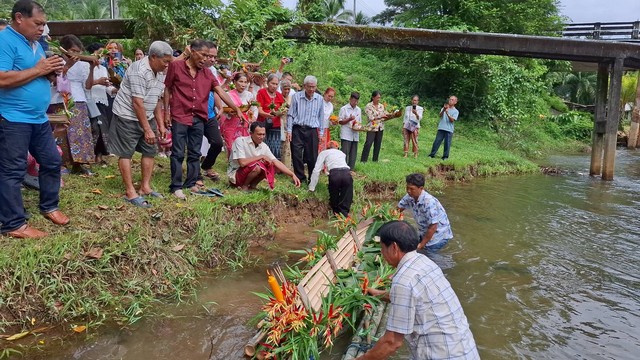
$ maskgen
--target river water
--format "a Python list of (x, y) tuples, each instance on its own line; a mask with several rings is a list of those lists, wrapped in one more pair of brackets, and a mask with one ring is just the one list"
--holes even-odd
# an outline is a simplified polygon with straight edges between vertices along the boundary
[[(483, 359), (638, 359), (640, 347), (640, 152), (618, 151), (614, 182), (605, 182), (588, 176), (589, 159), (585, 156), (562, 156), (549, 158), (546, 164), (570, 170), (562, 176), (532, 175), (483, 179), (447, 187), (443, 193), (435, 194), (445, 206), (452, 224), (455, 238), (434, 260), (442, 267), (463, 305)], [(43, 351), (29, 354), (30, 359), (226, 359), (241, 359), (243, 346), (257, 331), (246, 324), (258, 311), (261, 303), (252, 291), (266, 291), (264, 266), (219, 277), (205, 278), (194, 305), (167, 306), (163, 312), (171, 315), (148, 318), (126, 329), (101, 328), (97, 334), (81, 335), (47, 343)], [(309, 246), (313, 237), (312, 229), (301, 227), (279, 234), (281, 246), (270, 251), (271, 256), (280, 257), (289, 249), (297, 249)], [(338, 350), (326, 359), (341, 359)], [(405, 358), (403, 350), (395, 359)]]

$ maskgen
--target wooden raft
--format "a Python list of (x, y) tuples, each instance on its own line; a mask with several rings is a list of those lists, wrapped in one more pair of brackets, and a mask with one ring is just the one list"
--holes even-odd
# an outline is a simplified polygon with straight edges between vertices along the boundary
[(374, 220), (370, 219), (359, 224), (356, 229), (353, 229), (345, 234), (337, 243), (337, 250), (329, 250), (315, 266), (311, 268), (304, 278), (299, 282), (298, 287), (299, 294), (307, 310), (316, 312), (321, 309), (323, 296), (326, 296), (329, 290), (329, 285), (333, 283), (337, 280), (337, 271), (343, 269), (348, 269), (353, 265), (356, 253), (360, 250), (365, 240), (367, 231), (369, 226)]

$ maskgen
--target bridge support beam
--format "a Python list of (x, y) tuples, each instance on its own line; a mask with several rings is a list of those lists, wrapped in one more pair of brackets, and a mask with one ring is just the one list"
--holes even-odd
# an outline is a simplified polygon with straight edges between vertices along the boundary
[[(635, 103), (631, 119), (631, 124), (628, 141), (627, 145), (628, 149), (635, 149), (638, 144), (639, 131), (640, 127), (640, 73), (639, 71), (638, 76), (636, 94)], [(640, 24), (640, 20), (638, 23)]]
[(608, 84), (609, 68), (608, 64), (600, 63), (598, 67), (596, 90), (594, 128), (592, 138), (592, 147), (590, 169), (590, 176), (599, 176), (602, 172), (602, 156), (604, 148), (604, 139), (606, 120), (606, 107), (608, 91)]
[(617, 131), (620, 115), (620, 104), (623, 69), (623, 59), (617, 58), (611, 65), (604, 63), (600, 63), (598, 67), (597, 86), (595, 113), (595, 120), (592, 141), (592, 149), (590, 171), (590, 175), (595, 176), (600, 175), (603, 180), (613, 180), (615, 166), (615, 162), (617, 135)]

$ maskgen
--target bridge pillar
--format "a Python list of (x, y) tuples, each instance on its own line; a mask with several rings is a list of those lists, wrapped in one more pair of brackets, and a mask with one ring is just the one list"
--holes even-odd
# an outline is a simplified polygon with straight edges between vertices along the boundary
[(590, 176), (599, 176), (602, 172), (602, 159), (604, 144), (604, 139), (606, 120), (606, 106), (608, 91), (608, 86), (609, 66), (605, 63), (599, 63), (598, 68), (596, 88), (595, 108), (594, 127), (592, 138), (592, 147), (590, 169)]
[(640, 126), (640, 71), (638, 74), (636, 94), (635, 103), (631, 119), (631, 124), (628, 141), (627, 145), (628, 149), (635, 149), (637, 145)]
[(623, 69), (623, 58), (617, 58), (613, 64), (610, 79), (608, 105), (606, 120), (606, 125), (604, 139), (604, 152), (602, 178), (604, 180), (613, 180), (617, 138), (617, 132), (620, 115), (620, 110), (621, 92)]

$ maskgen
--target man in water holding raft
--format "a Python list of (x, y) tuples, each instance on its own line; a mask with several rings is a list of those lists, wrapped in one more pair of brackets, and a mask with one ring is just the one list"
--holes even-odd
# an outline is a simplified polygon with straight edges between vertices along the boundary
[(392, 221), (383, 225), (377, 232), (381, 245), (381, 252), (385, 260), (397, 270), (393, 278), (390, 292), (369, 288), (368, 292), (372, 295), (381, 297), (385, 301), (389, 302), (389, 315), (385, 332), (370, 351), (355, 360), (365, 360), (386, 359), (400, 348), (404, 338), (407, 342), (411, 360), (441, 359), (460, 360), (473, 360), (480, 359), (473, 336), (459, 300), (439, 267), (427, 257), (415, 251), (420, 240), (416, 231), (409, 223), (402, 221)]

